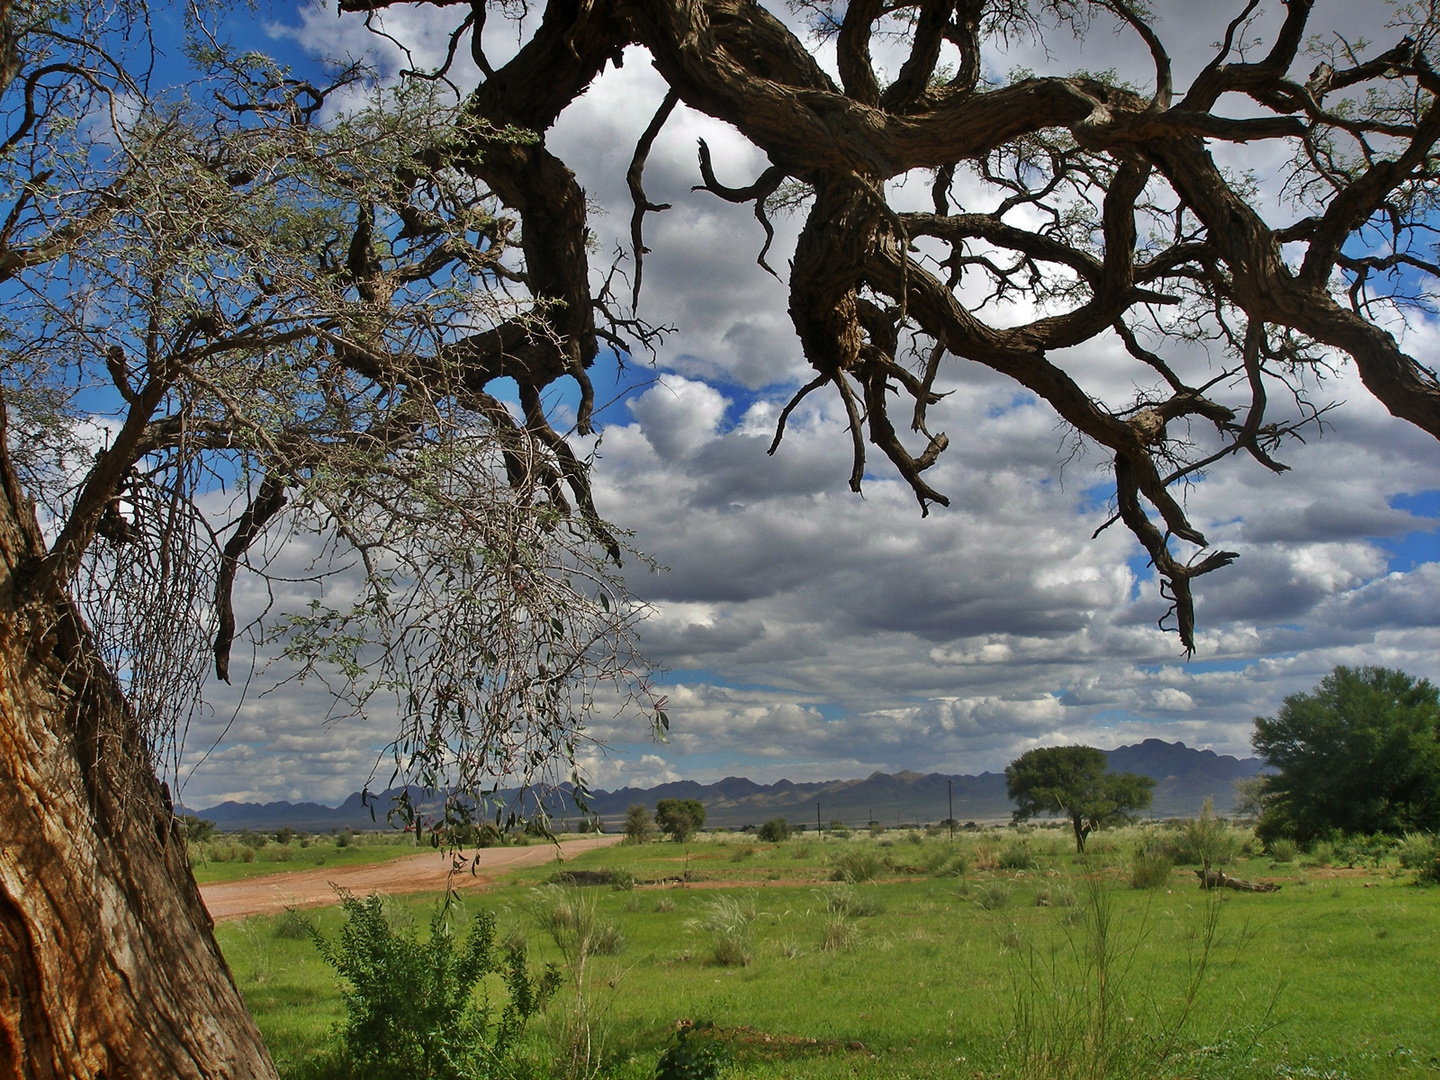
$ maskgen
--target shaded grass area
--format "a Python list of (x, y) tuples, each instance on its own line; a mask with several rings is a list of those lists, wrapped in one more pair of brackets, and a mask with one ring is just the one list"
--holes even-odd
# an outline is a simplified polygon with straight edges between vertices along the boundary
[[(589, 960), (596, 1032), (607, 1076), (648, 1077), (677, 1020), (714, 1021), (733, 1052), (732, 1076), (829, 1078), (1016, 1075), (1016, 1050), (1025, 1038), (1022, 1001), (1073, 1002), (1086, 977), (1085, 891), (1092, 882), (1112, 907), (1121, 1032), (1165, 1030), (1180, 1013), (1203, 943), (1207, 904), (1218, 905), (1218, 930), (1201, 994), (1167, 1061), (1144, 1075), (1199, 1077), (1434, 1077), (1440, 1070), (1440, 1037), (1433, 1022), (1434, 972), (1440, 968), (1440, 890), (1418, 888), (1390, 865), (1346, 870), (1242, 857), (1226, 869), (1240, 877), (1279, 881), (1278, 894), (1203, 893), (1183, 867), (1156, 889), (1129, 888), (1129, 864), (1142, 830), (1101, 836), (1082, 866), (1063, 837), (1040, 830), (1025, 837), (1033, 869), (999, 869), (1010, 833), (957, 839), (895, 837), (758, 844), (748, 837), (702, 840), (685, 849), (667, 843), (589, 852), (563, 864), (566, 870), (622, 869), (635, 879), (673, 882), (630, 890), (589, 887), (600, 914), (620, 927), (624, 953)], [(308, 940), (296, 939), (293, 915), (221, 926), (216, 933), (285, 1077), (302, 1078), (342, 1012), (337, 985)], [(464, 901), (496, 911), (502, 932), (526, 935), (536, 960), (561, 962), (559, 953), (531, 916), (533, 888), (562, 867), (518, 871), (509, 885)], [(828, 880), (862, 849), (881, 861), (877, 880), (842, 885)], [(395, 916), (424, 926), (436, 897), (395, 901)], [(525, 1052), (541, 1071), (547, 1059), (546, 1024), (536, 1024)], [(338, 911), (306, 912), (333, 934)], [(1080, 1075), (1060, 1068), (1030, 1068), (1027, 1075)], [(723, 948), (730, 932), (742, 934), (738, 948)]]

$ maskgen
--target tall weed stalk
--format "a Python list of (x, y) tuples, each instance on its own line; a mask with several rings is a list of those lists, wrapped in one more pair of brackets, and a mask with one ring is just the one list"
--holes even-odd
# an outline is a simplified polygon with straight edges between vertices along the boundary
[(1032, 945), (1020, 951), (1012, 979), (1012, 1013), (1010, 1029), (1003, 1043), (1000, 1075), (1019, 1080), (1146, 1080), (1171, 1075), (1180, 1065), (1178, 1059), (1203, 991), (1213, 983), (1221, 912), (1219, 897), (1204, 894), (1198, 925), (1194, 928), (1186, 983), (1173, 1000), (1158, 1000), (1150, 988), (1153, 981), (1138, 970), (1151, 929), (1147, 906), (1137, 920), (1127, 926), (1117, 915), (1112, 890), (1099, 874), (1086, 877), (1080, 894), (1079, 917), (1045, 952)]

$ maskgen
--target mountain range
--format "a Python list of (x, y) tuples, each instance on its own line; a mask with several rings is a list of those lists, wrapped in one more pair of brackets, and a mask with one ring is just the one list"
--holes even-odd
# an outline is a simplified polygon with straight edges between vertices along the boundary
[[(736, 828), (783, 816), (796, 823), (841, 821), (852, 827), (874, 821), (889, 825), (934, 823), (947, 818), (953, 797), (953, 813), (958, 822), (1007, 820), (1014, 806), (1006, 796), (1004, 774), (950, 775), (905, 770), (894, 774), (876, 772), (863, 779), (795, 783), (784, 779), (765, 786), (737, 776), (709, 784), (681, 780), (654, 787), (593, 791), (588, 806), (612, 828), (619, 827), (630, 804), (643, 804), (653, 809), (658, 799), (699, 799), (707, 808), (707, 825)], [(1137, 773), (1157, 780), (1150, 815), (1158, 818), (1195, 816), (1206, 798), (1213, 797), (1216, 811), (1223, 814), (1234, 804), (1234, 781), (1261, 773), (1265, 764), (1256, 758), (1242, 759), (1150, 738), (1141, 743), (1105, 751), (1112, 771)], [(394, 792), (354, 793), (337, 808), (310, 802), (241, 803), (230, 801), (194, 812), (225, 830), (252, 829), (269, 832), (284, 826), (307, 831), (384, 828)], [(562, 821), (581, 817), (565, 787), (543, 795), (551, 814)], [(519, 792), (502, 793), (507, 803), (514, 804)], [(412, 799), (423, 806), (419, 791), (411, 790)]]

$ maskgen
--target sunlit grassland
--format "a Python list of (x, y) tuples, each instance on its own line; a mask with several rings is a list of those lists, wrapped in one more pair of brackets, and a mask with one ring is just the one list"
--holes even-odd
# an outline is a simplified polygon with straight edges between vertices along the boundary
[(196, 881), (201, 884), (310, 869), (371, 864), (409, 855), (428, 849), (416, 847), (414, 837), (397, 831), (347, 834), (318, 834), (284, 844), (269, 842), (258, 848), (251, 848), (231, 835), (223, 835), (213, 840), (190, 845), (190, 861)]
[[(626, 939), (622, 953), (591, 960), (587, 993), (612, 1076), (650, 1076), (657, 1052), (680, 1018), (716, 1022), (735, 1052), (734, 1076), (827, 1078), (1016, 1075), (1016, 1049), (1038, 1001), (1077, 1011), (1092, 939), (1092, 891), (1110, 913), (1117, 1041), (1174, 1033), (1173, 1050), (1152, 1074), (1182, 1077), (1433, 1077), (1440, 1069), (1440, 1038), (1434, 1020), (1435, 971), (1440, 970), (1440, 889), (1418, 887), (1391, 865), (1338, 869), (1243, 858), (1229, 869), (1240, 877), (1278, 881), (1279, 893), (1203, 893), (1189, 869), (1175, 869), (1165, 888), (1130, 889), (1129, 856), (1142, 831), (1102, 834), (1082, 864), (1062, 833), (1041, 829), (1024, 837), (1035, 867), (1008, 871), (998, 865), (1017, 837), (1008, 831), (925, 839), (917, 832), (845, 840), (804, 838), (773, 846), (737, 836), (594, 851), (563, 864), (517, 872), (502, 887), (463, 899), (467, 914), (481, 904), (496, 911), (503, 931), (526, 935), (536, 961), (559, 961), (558, 951), (530, 916), (534, 887), (561, 869), (626, 871), (639, 882), (664, 881), (628, 890), (585, 888)], [(298, 1078), (341, 1014), (338, 985), (307, 940), (293, 937), (293, 916), (223, 925), (216, 932), (284, 1075)], [(845, 853), (877, 856), (879, 879), (842, 886), (828, 881)], [(1218, 904), (1218, 926), (1197, 1001), (1177, 1028), (1206, 943), (1206, 909)], [(436, 896), (397, 900), (396, 915), (425, 926)], [(732, 931), (747, 965), (716, 963), (718, 938)], [(537, 1063), (547, 1059), (545, 1024), (535, 1024), (527, 1051)], [(340, 922), (337, 909), (304, 913), (331, 934)]]

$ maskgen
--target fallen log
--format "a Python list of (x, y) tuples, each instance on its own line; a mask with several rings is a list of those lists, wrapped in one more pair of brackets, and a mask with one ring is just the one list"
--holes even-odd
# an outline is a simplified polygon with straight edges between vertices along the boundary
[(1278, 891), (1281, 886), (1275, 883), (1263, 882), (1251, 882), (1231, 877), (1220, 871), (1212, 870), (1196, 870), (1195, 872), (1200, 879), (1201, 889), (1226, 888), (1242, 891), (1267, 893)]

